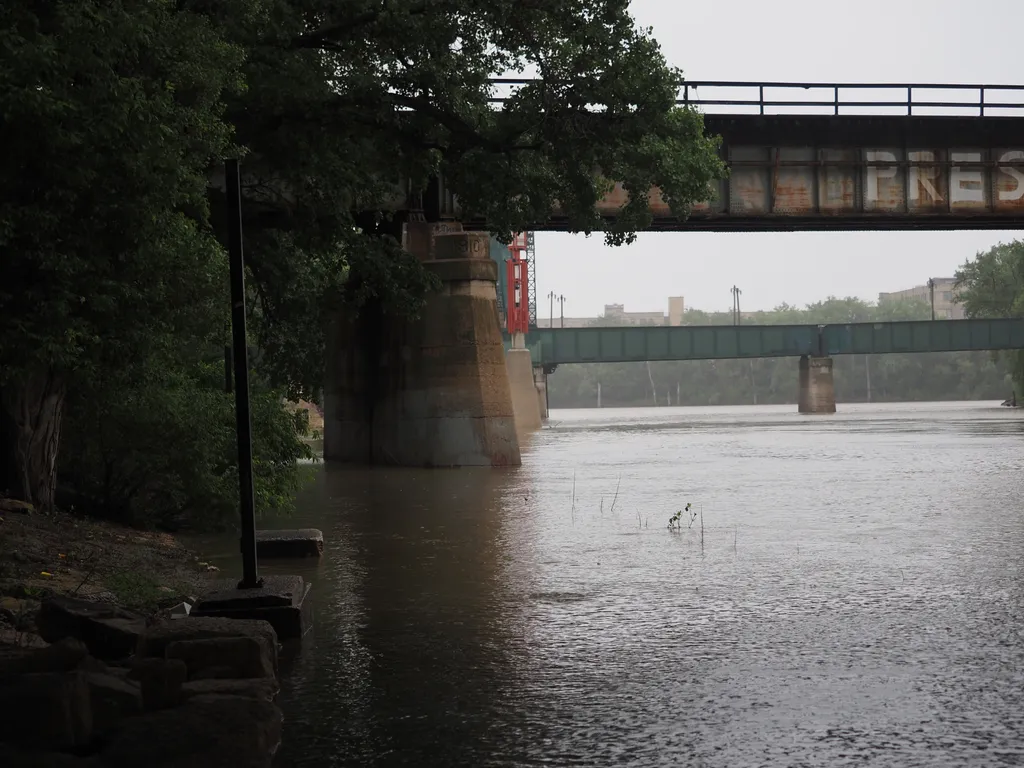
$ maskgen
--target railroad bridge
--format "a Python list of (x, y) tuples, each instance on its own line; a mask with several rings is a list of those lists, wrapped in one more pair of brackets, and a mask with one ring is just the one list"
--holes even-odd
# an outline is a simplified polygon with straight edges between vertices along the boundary
[[(325, 402), (325, 455), (328, 459), (421, 466), (518, 465), (520, 435), (539, 425), (545, 410), (546, 373), (559, 363), (619, 359), (611, 350), (660, 360), (657, 350), (697, 350), (707, 343), (721, 352), (732, 342), (737, 356), (778, 355), (765, 339), (786, 338), (799, 358), (800, 409), (805, 412), (834, 412), (830, 355), (845, 352), (830, 345), (829, 339), (870, 340), (917, 339), (906, 351), (933, 349), (945, 337), (948, 349), (1006, 349), (1023, 347), (1020, 321), (935, 321), (924, 326), (893, 323), (872, 327), (700, 329), (585, 329), (537, 331), (531, 275), (537, 274), (527, 238), (512, 244), (502, 299), (510, 349), (506, 351), (497, 317), (497, 265), (491, 257), (486, 221), (461, 221), (457, 199), (444, 193), (441, 179), (435, 197), (439, 222), (407, 224), (403, 241), (444, 282), (444, 292), (431, 298), (419, 322), (401, 326), (364, 319), (356, 323), (337, 322), (330, 337)], [(848, 84), (694, 81), (681, 83), (678, 103), (705, 111), (705, 130), (722, 138), (721, 152), (730, 172), (684, 220), (676, 219), (655, 189), (649, 195), (654, 231), (728, 231), (1017, 229), (1024, 223), (1024, 86), (945, 84)], [(546, 221), (533, 223), (533, 231), (566, 231), (567, 223), (556, 209)], [(611, 218), (626, 199), (618, 186), (597, 207)], [(495, 80), (495, 108), (501, 108), (502, 91), (522, 86), (523, 80)]]

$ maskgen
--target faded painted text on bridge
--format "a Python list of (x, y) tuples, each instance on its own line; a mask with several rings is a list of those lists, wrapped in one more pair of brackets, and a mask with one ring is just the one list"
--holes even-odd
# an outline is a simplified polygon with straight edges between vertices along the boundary
[[(731, 146), (726, 153), (731, 175), (713, 190), (713, 200), (695, 205), (692, 216), (736, 215), (831, 216), (878, 214), (1003, 214), (1020, 217), (1024, 210), (1024, 149), (1006, 148), (993, 150), (972, 148), (912, 149), (877, 147), (829, 149), (797, 147)], [(601, 213), (612, 214), (625, 202), (626, 192), (618, 185), (600, 204)], [(651, 194), (651, 211), (655, 218), (670, 217), (672, 213), (656, 189)]]

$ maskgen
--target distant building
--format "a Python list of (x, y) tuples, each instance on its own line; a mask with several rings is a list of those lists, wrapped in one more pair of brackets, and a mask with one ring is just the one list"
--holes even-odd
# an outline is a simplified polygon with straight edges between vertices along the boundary
[[(955, 292), (955, 278), (947, 277), (943, 278), (933, 278), (934, 288), (935, 319), (965, 319), (965, 313), (963, 305), (958, 303), (954, 300)], [(929, 304), (931, 300), (931, 290), (927, 283), (907, 289), (891, 292), (881, 292), (878, 296), (880, 302), (884, 300), (919, 300)]]
[[(578, 328), (605, 324), (610, 325), (670, 325), (675, 326), (682, 325), (685, 305), (683, 296), (668, 298), (668, 315), (661, 312), (626, 312), (623, 304), (615, 304), (605, 305), (603, 315), (599, 317), (564, 317), (564, 328)], [(551, 313), (550, 304), (546, 307), (539, 302), (537, 324), (539, 328), (551, 327)], [(561, 324), (557, 301), (554, 306), (553, 325), (557, 328)], [(545, 317), (544, 309), (549, 310)]]

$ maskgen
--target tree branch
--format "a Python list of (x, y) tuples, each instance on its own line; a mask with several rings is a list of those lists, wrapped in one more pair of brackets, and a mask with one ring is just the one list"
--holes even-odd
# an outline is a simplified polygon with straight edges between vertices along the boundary
[[(388, 0), (381, 0), (379, 7), (374, 10), (364, 12), (348, 19), (299, 36), (291, 40), (289, 47), (294, 49), (307, 48), (318, 48), (329, 46), (339, 38), (345, 38), (362, 28), (376, 23), (387, 13), (394, 10)], [(422, 0), (422, 2), (407, 8), (403, 18), (407, 19), (423, 15), (431, 11), (442, 9), (446, 6), (455, 7), (451, 0)]]

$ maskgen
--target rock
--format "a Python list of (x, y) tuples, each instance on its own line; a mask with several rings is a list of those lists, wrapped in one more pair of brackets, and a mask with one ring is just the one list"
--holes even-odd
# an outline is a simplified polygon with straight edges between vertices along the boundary
[(182, 687), (187, 678), (187, 669), (185, 663), (179, 660), (171, 660), (152, 657), (138, 660), (132, 671), (131, 677), (140, 681), (143, 706), (146, 711), (154, 711), (177, 706), (182, 700)]
[(0, 498), (0, 512), (11, 513), (29, 514), (35, 511), (34, 506), (30, 503), (13, 499), (5, 498)]
[(275, 673), (275, 650), (270, 647), (266, 639), (262, 637), (242, 636), (177, 641), (168, 645), (165, 652), (168, 659), (181, 659), (187, 666), (190, 680), (206, 669), (217, 668), (226, 670), (227, 675), (217, 675), (233, 678), (256, 678), (273, 677)]
[(30, 629), (35, 627), (35, 619), (40, 607), (40, 603), (34, 600), (3, 595), (0, 599), (0, 616), (6, 619), (13, 626), (23, 629)]
[(270, 650), (275, 672), (277, 668), (277, 636), (272, 626), (264, 621), (189, 616), (170, 620), (151, 626), (140, 638), (136, 654), (140, 658), (156, 656), (164, 657), (168, 646), (173, 642), (228, 637), (250, 637), (263, 639)]
[(123, 658), (132, 654), (145, 630), (145, 620), (136, 614), (110, 605), (67, 597), (53, 597), (43, 602), (38, 619), (40, 634), (45, 640), (52, 643), (69, 636), (77, 638), (84, 642), (92, 655), (107, 660)]
[(7, 680), (0, 688), (0, 741), (38, 749), (42, 745), (55, 750), (62, 750), (83, 746), (90, 741), (92, 734), (92, 717), (89, 688), (83, 672), (47, 672), (24, 674)]
[(210, 666), (199, 669), (188, 677), (190, 681), (218, 680), (244, 679), (239, 677), (236, 673), (234, 668), (227, 666)]
[(293, 530), (261, 530), (256, 532), (256, 541), (257, 555), (261, 560), (277, 558), (290, 559), (322, 556), (324, 548), (323, 532), (318, 529), (309, 528)]
[(143, 713), (143, 699), (141, 689), (116, 676), (102, 673), (86, 673), (86, 680), (89, 687), (94, 730), (98, 732), (109, 732), (126, 717)]
[(0, 744), (0, 766), (7, 768), (100, 768), (96, 758), (83, 758), (70, 754), (55, 752), (24, 751), (8, 744)]
[(274, 704), (257, 698), (220, 695), (203, 695), (195, 697), (180, 707), (147, 714), (125, 721), (101, 756), (105, 765), (111, 768), (224, 768), (269, 768), (274, 753), (280, 742), (283, 717), (280, 710)]
[(229, 695), (273, 701), (279, 692), (279, 687), (275, 678), (265, 678), (263, 679), (207, 679), (191, 680), (182, 687), (182, 692), (186, 701), (197, 696), (210, 695)]
[(40, 648), (34, 648), (8, 654), (0, 662), (0, 677), (4, 678), (28, 673), (69, 672), (76, 670), (88, 657), (88, 652), (84, 644), (77, 640), (69, 637), (51, 645)]
[(36, 634), (9, 627), (0, 627), (0, 648), (7, 646), (17, 649), (27, 649), (48, 647), (49, 644)]

